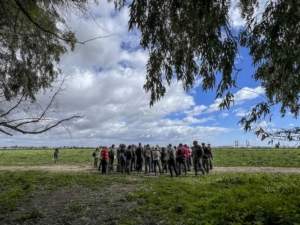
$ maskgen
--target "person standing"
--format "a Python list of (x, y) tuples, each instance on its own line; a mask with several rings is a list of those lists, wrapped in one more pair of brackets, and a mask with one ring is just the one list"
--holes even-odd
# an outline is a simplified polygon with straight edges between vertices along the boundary
[(119, 151), (119, 169), (121, 173), (124, 173), (126, 169), (126, 153), (125, 155), (126, 149), (126, 145), (122, 144), (120, 144)]
[(213, 161), (212, 163), (213, 158), (212, 149), (210, 144), (208, 144), (207, 149), (208, 149), (209, 163), (209, 169), (212, 170), (213, 168)]
[(107, 171), (109, 159), (109, 151), (107, 147), (103, 147), (101, 151), (101, 169), (102, 167), (101, 173), (103, 174), (107, 174)]
[(136, 168), (137, 172), (141, 172), (143, 167), (143, 148), (141, 143), (140, 142), (136, 150)]
[(155, 147), (153, 151), (152, 150), (153, 162), (153, 167), (155, 175), (156, 176), (157, 174), (157, 170), (156, 170), (158, 166), (159, 172), (161, 175), (161, 168), (160, 164), (159, 160), (160, 162), (160, 157), (161, 155), (158, 147)]
[(199, 142), (195, 141), (193, 143), (192, 152), (193, 164), (196, 176), (198, 175), (198, 171), (201, 171), (204, 176), (205, 172), (202, 164), (203, 151), (201, 147), (198, 143)]
[(180, 143), (177, 149), (176, 155), (178, 163), (178, 174), (181, 175), (181, 173), (182, 167), (183, 167), (185, 175), (187, 175), (187, 170), (185, 161), (184, 150), (183, 145)]
[(92, 154), (93, 160), (93, 164), (94, 168), (97, 168), (98, 164), (98, 160), (99, 150), (97, 147)]
[(144, 149), (144, 153), (145, 165), (145, 174), (150, 173), (151, 161), (151, 150), (149, 145), (148, 143)]
[(174, 151), (171, 144), (169, 144), (167, 149), (168, 161), (168, 166), (170, 173), (171, 177), (173, 177), (173, 171), (174, 171), (176, 176), (178, 176), (178, 173), (176, 167), (176, 162), (175, 149)]
[(114, 163), (115, 153), (116, 149), (115, 151), (115, 146), (114, 144), (110, 147), (109, 152), (109, 170), (110, 172), (114, 171)]
[(162, 147), (161, 154), (162, 171), (162, 173), (166, 172), (167, 173), (168, 157), (167, 151), (165, 147)]
[(130, 174), (131, 168), (131, 164), (133, 156), (132, 155), (132, 147), (133, 146), (129, 145), (126, 150), (125, 152), (126, 164), (125, 171), (129, 174)]
[(209, 162), (210, 154), (209, 150), (205, 144), (206, 143), (202, 143), (202, 148), (204, 153), (203, 156), (203, 164), (204, 170), (207, 172), (205, 173), (209, 173), (210, 167)]
[(57, 148), (55, 148), (53, 155), (54, 163), (56, 164), (59, 158), (59, 149)]

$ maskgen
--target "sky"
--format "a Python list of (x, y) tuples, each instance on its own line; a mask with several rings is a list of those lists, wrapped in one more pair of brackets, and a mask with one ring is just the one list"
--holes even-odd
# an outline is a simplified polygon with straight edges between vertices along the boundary
[[(253, 106), (264, 99), (264, 90), (259, 83), (252, 78), (254, 70), (248, 49), (240, 48), (236, 63), (236, 67), (240, 70), (237, 76), (237, 82), (238, 88), (234, 89), (235, 103), (229, 110), (219, 110), (220, 99), (215, 99), (215, 91), (203, 92), (199, 86), (201, 81), (198, 81), (193, 89), (187, 92), (184, 91), (180, 82), (173, 82), (167, 90), (167, 94), (151, 108), (149, 104), (149, 94), (144, 91), (143, 87), (146, 73), (145, 68), (148, 58), (148, 52), (140, 48), (139, 43), (140, 34), (136, 30), (129, 32), (128, 27), (129, 12), (126, 7), (120, 11), (116, 11), (113, 4), (103, 0), (98, 5), (92, 4), (85, 15), (78, 13), (65, 15), (68, 25), (75, 33), (79, 40), (86, 40), (101, 35), (108, 37), (92, 41), (82, 45), (76, 45), (75, 50), (62, 56), (60, 67), (65, 78), (63, 89), (57, 97), (53, 108), (48, 114), (53, 118), (62, 118), (72, 115), (79, 115), (83, 117), (55, 128), (48, 132), (40, 135), (24, 135), (16, 134), (11, 137), (1, 134), (0, 146), (94, 146), (127, 143), (171, 144), (186, 143), (191, 144), (193, 140), (209, 143), (215, 146), (233, 146), (236, 139), (242, 147), (248, 140), (251, 146), (267, 145), (267, 142), (262, 142), (251, 132), (244, 132), (238, 122), (249, 110)], [(283, 127), (287, 128), (300, 124), (288, 114), (285, 118), (281, 118), (276, 106), (273, 111), (272, 121), (260, 121), (257, 126), (278, 128)], [(230, 18), (233, 29), (239, 29), (244, 23), (239, 14), (238, 3), (234, 0), (230, 10)], [(56, 85), (51, 91), (42, 92), (38, 97), (38, 102), (42, 105), (47, 103)]]

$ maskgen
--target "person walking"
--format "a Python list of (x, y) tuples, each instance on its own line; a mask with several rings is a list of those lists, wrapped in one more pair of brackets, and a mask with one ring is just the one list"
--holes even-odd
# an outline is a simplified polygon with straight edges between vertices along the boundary
[(101, 171), (102, 174), (107, 174), (108, 165), (109, 159), (109, 151), (107, 147), (103, 147), (101, 151), (101, 166), (102, 170)]

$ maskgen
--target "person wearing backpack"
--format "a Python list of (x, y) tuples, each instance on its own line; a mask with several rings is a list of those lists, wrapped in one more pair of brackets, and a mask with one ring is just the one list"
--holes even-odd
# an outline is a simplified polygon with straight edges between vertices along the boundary
[(204, 176), (205, 172), (202, 163), (203, 151), (201, 147), (198, 143), (197, 141), (193, 141), (192, 154), (194, 170), (195, 170), (195, 176), (199, 175), (198, 174), (198, 171), (201, 171)]
[(176, 167), (176, 161), (175, 150), (173, 150), (173, 148), (171, 144), (169, 144), (167, 148), (167, 154), (168, 162), (168, 166), (171, 177), (173, 177), (173, 171), (174, 171), (176, 176), (178, 176), (178, 173)]
[(181, 175), (181, 171), (182, 167), (183, 167), (185, 175), (187, 175), (187, 170), (185, 160), (184, 148), (182, 144), (180, 143), (177, 149), (176, 156), (178, 164), (178, 174)]

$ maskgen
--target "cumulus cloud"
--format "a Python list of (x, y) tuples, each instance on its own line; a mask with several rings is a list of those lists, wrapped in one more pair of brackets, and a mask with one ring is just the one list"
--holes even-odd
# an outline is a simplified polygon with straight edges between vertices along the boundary
[[(149, 94), (145, 93), (143, 87), (146, 72), (145, 67), (148, 57), (148, 53), (138, 47), (139, 36), (138, 32), (128, 32), (128, 9), (123, 9), (116, 14), (113, 4), (101, 1), (99, 5), (93, 5), (89, 13), (94, 14), (93, 18), (76, 15), (70, 15), (66, 18), (71, 29), (75, 31), (79, 40), (86, 40), (96, 36), (112, 34), (108, 37), (94, 40), (83, 45), (78, 44), (73, 52), (69, 52), (62, 57), (60, 66), (66, 77), (62, 92), (57, 97), (54, 108), (47, 116), (59, 119), (74, 114), (83, 115), (80, 119), (68, 123), (63, 126), (58, 127), (45, 134), (27, 137), (17, 135), (12, 138), (4, 137), (2, 145), (14, 142), (23, 145), (77, 145), (81, 146), (117, 143), (135, 143), (141, 141), (145, 143), (172, 143), (185, 142), (189, 143), (194, 139), (205, 139), (211, 141), (218, 136), (230, 130), (224, 127), (203, 125), (204, 123), (214, 119), (209, 117), (205, 118), (195, 117), (208, 107), (196, 104), (193, 97), (184, 91), (180, 82), (173, 83), (168, 89), (165, 97), (153, 106), (149, 108)], [(46, 104), (52, 93), (48, 93), (39, 96), (39, 102)], [(171, 117), (170, 115), (183, 112), (188, 112), (187, 116), (181, 119)]]

